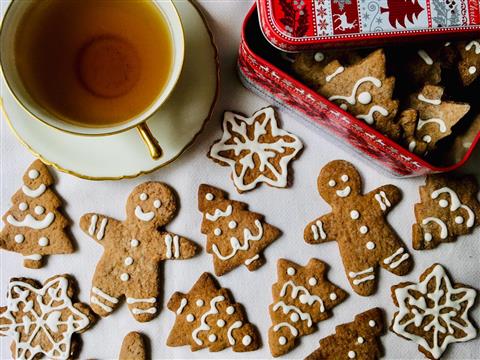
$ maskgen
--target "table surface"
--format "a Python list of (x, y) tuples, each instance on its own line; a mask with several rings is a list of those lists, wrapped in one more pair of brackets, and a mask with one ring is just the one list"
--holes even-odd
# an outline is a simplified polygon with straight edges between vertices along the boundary
[[(388, 177), (344, 148), (334, 144), (281, 109), (279, 115), (284, 128), (299, 136), (305, 145), (304, 152), (293, 164), (294, 176), (293, 186), (288, 189), (276, 189), (264, 185), (253, 191), (240, 195), (235, 191), (228, 169), (217, 165), (206, 157), (209, 146), (221, 136), (220, 122), (223, 110), (231, 110), (249, 114), (270, 104), (242, 87), (236, 75), (235, 65), (242, 21), (253, 2), (242, 0), (200, 1), (215, 35), (220, 54), (221, 66), (221, 82), (220, 97), (212, 118), (201, 135), (189, 150), (174, 163), (154, 173), (140, 178), (120, 181), (94, 182), (80, 179), (55, 171), (57, 180), (56, 189), (65, 201), (64, 210), (73, 221), (71, 229), (78, 249), (74, 254), (49, 257), (47, 266), (38, 270), (24, 269), (19, 254), (0, 251), (0, 294), (7, 294), (8, 278), (22, 276), (43, 280), (56, 274), (70, 273), (77, 279), (80, 288), (79, 299), (87, 303), (92, 276), (103, 249), (81, 232), (78, 222), (82, 214), (93, 211), (123, 220), (125, 200), (133, 187), (142, 182), (153, 180), (165, 182), (174, 186), (179, 195), (181, 206), (178, 216), (166, 227), (171, 231), (189, 238), (203, 247), (202, 252), (195, 258), (184, 261), (168, 261), (163, 264), (163, 279), (162, 308), (158, 317), (146, 324), (136, 323), (124, 305), (109, 317), (101, 320), (91, 329), (82, 335), (83, 344), (80, 359), (109, 359), (117, 357), (124, 336), (130, 331), (141, 331), (150, 337), (152, 358), (270, 358), (267, 335), (270, 325), (268, 307), (271, 302), (271, 286), (276, 280), (276, 260), (285, 257), (304, 266), (312, 255), (330, 264), (329, 279), (350, 293), (349, 298), (333, 310), (333, 317), (318, 324), (318, 331), (300, 339), (300, 344), (284, 358), (302, 358), (315, 349), (320, 339), (334, 332), (334, 326), (353, 320), (354, 315), (375, 306), (383, 307), (389, 322), (395, 309), (390, 297), (390, 286), (403, 281), (416, 281), (425, 268), (436, 262), (443, 264), (450, 272), (455, 281), (479, 287), (480, 269), (480, 227), (471, 235), (460, 237), (455, 243), (445, 244), (432, 251), (416, 251), (411, 248), (411, 225), (414, 221), (413, 206), (419, 199), (418, 188), (425, 178), (403, 179)], [(188, 347), (171, 348), (166, 346), (166, 338), (176, 318), (165, 306), (169, 298), (175, 291), (187, 292), (203, 271), (213, 272), (212, 257), (204, 251), (206, 239), (200, 232), (202, 216), (197, 209), (197, 190), (200, 183), (206, 183), (228, 190), (232, 199), (247, 202), (251, 210), (266, 215), (266, 221), (281, 229), (284, 234), (264, 251), (267, 260), (266, 264), (253, 273), (242, 266), (219, 278), (220, 285), (231, 290), (236, 301), (244, 305), (250, 321), (258, 327), (264, 345), (257, 351), (248, 353), (234, 353), (230, 348), (218, 353), (209, 353), (207, 349), (192, 353)], [(310, 221), (322, 214), (329, 212), (329, 207), (318, 195), (316, 187), (317, 174), (322, 166), (333, 159), (344, 159), (356, 163), (363, 177), (365, 192), (390, 182), (402, 189), (404, 198), (389, 215), (389, 222), (408, 246), (414, 257), (415, 267), (408, 276), (398, 277), (385, 271), (379, 271), (379, 289), (375, 295), (364, 298), (353, 293), (346, 279), (337, 245), (333, 242), (315, 246), (303, 242), (303, 228)], [(10, 197), (20, 187), (23, 172), (33, 160), (33, 156), (19, 144), (2, 118), (0, 125), (1, 134), (0, 147), (0, 202), (2, 215), (11, 206)], [(387, 359), (405, 359), (422, 358), (415, 344), (388, 332), (382, 339)], [(465, 359), (480, 358), (480, 337), (467, 343), (451, 345), (445, 358)], [(480, 148), (464, 169), (480, 178)], [(0, 338), (0, 355), (2, 359), (10, 358), (10, 339)], [(479, 305), (471, 314), (476, 323), (480, 323)], [(5, 298), (0, 297), (0, 304), (4, 306)]]

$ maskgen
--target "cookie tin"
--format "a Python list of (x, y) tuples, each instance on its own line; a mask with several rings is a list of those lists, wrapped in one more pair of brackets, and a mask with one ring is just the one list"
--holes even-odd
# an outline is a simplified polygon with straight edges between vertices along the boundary
[(324, 47), (339, 47), (349, 45), (373, 45), (387, 42), (417, 39), (421, 40), (430, 39), (438, 35), (444, 38), (478, 32), (480, 28), (480, 7), (479, 0), (257, 0), (259, 17), (265, 37), (273, 45), (285, 51), (297, 51)]
[(447, 172), (455, 169), (463, 165), (471, 155), (476, 144), (480, 142), (480, 131), (475, 137), (463, 158), (453, 165), (446, 167), (438, 167), (417, 156), (369, 126), (369, 125), (353, 116), (295, 79), (282, 69), (277, 60), (283, 53), (271, 46), (262, 35), (256, 4), (249, 12), (244, 22), (241, 37), (238, 61), (238, 71), (243, 84), (257, 94), (296, 114), (302, 122), (313, 127), (343, 147), (347, 146), (382, 169), (396, 176), (405, 177), (418, 176), (438, 172)]

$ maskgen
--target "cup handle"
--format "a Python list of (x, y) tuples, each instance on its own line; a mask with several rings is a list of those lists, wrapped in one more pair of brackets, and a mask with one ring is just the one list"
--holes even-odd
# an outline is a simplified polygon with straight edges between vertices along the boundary
[(160, 146), (157, 140), (152, 134), (145, 122), (143, 122), (136, 127), (140, 135), (140, 136), (146, 145), (149, 151), (150, 155), (154, 160), (158, 160), (163, 154), (162, 148)]

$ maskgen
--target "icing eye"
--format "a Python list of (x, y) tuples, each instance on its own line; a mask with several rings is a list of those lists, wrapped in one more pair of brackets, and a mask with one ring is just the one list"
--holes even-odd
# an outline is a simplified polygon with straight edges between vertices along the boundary
[(160, 200), (156, 199), (153, 204), (156, 209), (157, 207), (157, 209), (161, 207), (162, 204)]
[(139, 195), (139, 199), (142, 201), (144, 201), (148, 199), (148, 195), (146, 193), (142, 193)]
[(372, 97), (370, 93), (368, 92), (363, 92), (359, 94), (358, 99), (359, 103), (364, 104), (364, 105), (368, 104), (372, 101)]
[(328, 184), (331, 188), (332, 187), (336, 186), (336, 181), (332, 179), (332, 180), (329, 181)]
[(39, 172), (37, 170), (33, 169), (28, 172), (28, 174), (29, 178), (33, 180), (39, 177)]
[(348, 175), (345, 174), (341, 176), (341, 180), (344, 182), (347, 182), (349, 179)]
[(370, 327), (375, 327), (376, 326), (376, 322), (374, 320), (370, 320), (368, 324), (369, 324)]
[(214, 195), (211, 193), (207, 193), (205, 196), (206, 200), (208, 201), (212, 201), (214, 199)]
[(446, 208), (449, 204), (447, 200), (443, 199), (439, 201), (439, 206), (443, 208)]
[(245, 335), (242, 339), (242, 344), (245, 346), (247, 346), (251, 344), (252, 340), (251, 336), (247, 335)]
[(289, 267), (287, 270), (287, 274), (291, 276), (295, 275), (296, 272), (294, 268), (293, 267)]
[(455, 217), (455, 223), (458, 224), (462, 224), (464, 222), (464, 218), (462, 216), (459, 216)]

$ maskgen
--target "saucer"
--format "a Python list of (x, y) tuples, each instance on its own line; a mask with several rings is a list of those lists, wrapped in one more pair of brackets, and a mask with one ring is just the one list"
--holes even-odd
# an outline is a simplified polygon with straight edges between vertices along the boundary
[(152, 159), (146, 146), (135, 128), (115, 135), (96, 137), (79, 136), (63, 132), (46, 125), (30, 116), (18, 103), (2, 81), (1, 88), (3, 96), (1, 100), (5, 118), (17, 138), (36, 156), (46, 163), (53, 166), (59, 170), (79, 177), (94, 180), (104, 180), (129, 178), (153, 171), (176, 160), (195, 139), (202, 130), (205, 123), (210, 117), (217, 97), (218, 85), (218, 67), (217, 54), (212, 35), (202, 15), (191, 1), (176, 1), (175, 5), (178, 11), (184, 28), (185, 38), (185, 57), (183, 70), (176, 87), (169, 98), (146, 123), (162, 148), (163, 156), (157, 160)]

